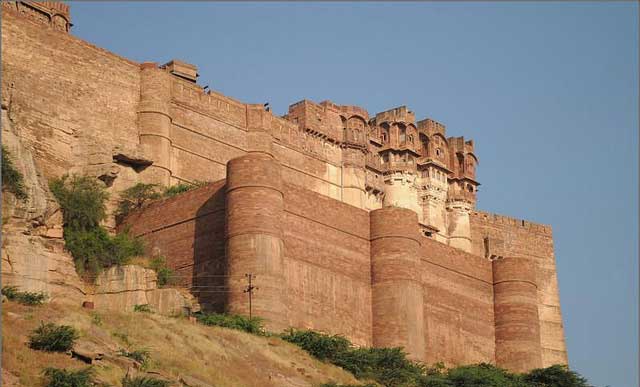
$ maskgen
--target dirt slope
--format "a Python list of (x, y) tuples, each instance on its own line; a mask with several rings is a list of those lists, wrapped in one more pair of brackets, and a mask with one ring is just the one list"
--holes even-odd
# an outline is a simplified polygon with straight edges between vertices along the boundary
[(158, 374), (175, 381), (177, 387), (181, 378), (196, 378), (213, 386), (316, 386), (326, 382), (357, 383), (352, 375), (341, 369), (316, 360), (297, 347), (274, 337), (260, 337), (228, 329), (204, 326), (191, 322), (185, 318), (171, 318), (145, 313), (134, 313), (122, 314), (94, 311), (66, 305), (50, 304), (34, 307), (23, 306), (13, 302), (4, 302), (2, 306), (2, 377), (4, 386), (12, 385), (34, 387), (42, 386), (41, 371), (46, 366), (80, 368), (87, 366), (84, 362), (71, 358), (68, 354), (48, 353), (32, 350), (27, 347), (28, 333), (39, 325), (41, 321), (72, 325), (80, 331), (81, 337), (77, 345), (96, 348), (105, 353), (104, 359), (94, 363), (99, 380), (120, 387), (120, 380), (128, 371), (134, 374), (142, 370), (128, 358), (117, 355), (118, 350), (148, 349), (152, 359), (146, 371)]

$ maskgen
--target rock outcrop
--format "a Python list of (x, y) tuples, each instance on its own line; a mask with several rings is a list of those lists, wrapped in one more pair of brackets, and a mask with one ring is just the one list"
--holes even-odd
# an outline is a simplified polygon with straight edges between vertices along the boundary
[(62, 240), (22, 234), (13, 230), (3, 233), (2, 244), (2, 272), (3, 286), (11, 285), (17, 287), (22, 291), (43, 292), (47, 294), (51, 302), (69, 303), (79, 305), (85, 297), (86, 292), (84, 284), (76, 272), (72, 257), (64, 251), (64, 244)]
[(157, 288), (157, 275), (153, 270), (134, 265), (126, 265), (109, 268), (99, 275), (96, 281), (95, 293), (93, 297), (96, 308), (126, 312), (133, 311), (136, 305), (149, 305), (152, 311), (165, 315), (176, 315), (181, 314), (186, 315), (199, 310), (199, 306), (195, 303), (194, 298), (188, 292), (172, 288)]

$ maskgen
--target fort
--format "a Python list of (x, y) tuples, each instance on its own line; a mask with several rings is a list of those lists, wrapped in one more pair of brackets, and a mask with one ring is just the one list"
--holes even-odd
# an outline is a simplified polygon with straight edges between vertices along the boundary
[(247, 104), (198, 85), (198, 67), (176, 59), (164, 64), (130, 61), (71, 35), (69, 7), (63, 3), (18, 1), (2, 3), (2, 106), (3, 138), (31, 155), (43, 188), (47, 179), (69, 173), (89, 174), (103, 181), (111, 194), (112, 209), (119, 192), (139, 182), (166, 185), (210, 181), (206, 186), (149, 205), (113, 227), (126, 227), (145, 240), (148, 248), (162, 253), (205, 309), (248, 314), (245, 273), (256, 275), (252, 311), (276, 331), (289, 327), (309, 328), (346, 336), (358, 345), (403, 346), (413, 359), (429, 363), (461, 364), (487, 362), (516, 371), (567, 363), (551, 227), (476, 210), (478, 160), (473, 141), (446, 135), (445, 125), (429, 118), (419, 120), (405, 105), (372, 115), (361, 107), (303, 100), (290, 106), (287, 114), (278, 118), (261, 104)]

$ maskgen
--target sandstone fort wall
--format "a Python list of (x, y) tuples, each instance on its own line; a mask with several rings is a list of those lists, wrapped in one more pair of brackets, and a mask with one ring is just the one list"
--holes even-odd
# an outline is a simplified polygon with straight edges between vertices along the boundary
[(198, 85), (196, 67), (176, 60), (163, 65), (133, 62), (69, 35), (69, 7), (21, 2), (2, 3), (2, 95), (3, 131), (18, 139), (20, 146), (31, 153), (45, 192), (47, 179), (69, 173), (89, 174), (103, 181), (111, 195), (108, 210), (114, 210), (119, 192), (141, 181), (167, 185), (205, 181), (214, 182), (179, 196), (153, 203), (128, 217), (125, 224), (146, 240), (149, 253), (166, 256), (179, 285), (190, 288), (207, 310), (247, 313), (244, 273), (256, 273), (256, 314), (267, 318), (269, 328), (306, 327), (344, 335), (359, 345), (402, 345), (414, 359), (451, 364), (490, 362), (516, 370), (567, 362), (558, 290), (551, 227), (474, 210), (477, 187), (473, 141), (445, 136), (445, 126), (430, 119), (415, 122), (415, 114), (403, 106), (371, 117), (361, 107), (302, 101), (290, 106), (288, 115), (277, 118), (261, 104), (246, 104)]
[[(285, 295), (286, 311), (277, 318), (287, 317), (275, 325), (317, 329), (334, 334), (343, 334), (359, 345), (403, 345), (415, 358), (431, 363), (443, 360), (446, 364), (497, 362), (503, 366), (519, 370), (526, 361), (541, 365), (540, 324), (537, 317), (538, 306), (529, 289), (525, 318), (528, 328), (518, 334), (520, 296), (516, 286), (515, 297), (501, 279), (495, 275), (492, 262), (419, 235), (417, 220), (411, 221), (410, 210), (391, 208), (368, 212), (287, 183), (283, 189), (283, 218), (281, 226), (284, 254), (282, 281), (275, 283), (268, 275), (263, 277), (264, 266), (243, 267), (257, 275), (254, 284), (259, 287), (276, 286), (278, 295)], [(127, 220), (133, 233), (146, 239), (148, 248), (169, 257), (169, 264), (185, 276), (185, 281), (209, 308), (221, 311), (235, 308), (246, 313), (247, 299), (242, 289), (246, 282), (241, 273), (228, 270), (229, 261), (224, 248), (230, 228), (228, 214), (225, 181), (220, 181), (175, 198), (160, 201), (132, 214)], [(534, 264), (518, 268), (522, 274), (535, 279)], [(274, 296), (256, 291), (254, 301)], [(253, 233), (265, 232), (263, 227), (252, 222)], [(239, 284), (234, 288), (229, 287), (229, 276)], [(529, 279), (533, 290), (536, 295), (536, 281)], [(516, 310), (515, 317), (508, 317), (511, 310)], [(509, 326), (515, 320), (516, 332)], [(422, 317), (412, 316), (419, 309)], [(373, 223), (371, 216), (381, 218)], [(519, 355), (520, 363), (512, 363)]]
[(478, 256), (484, 256), (521, 257), (535, 262), (537, 286), (537, 302), (540, 321), (540, 334), (542, 345), (542, 357), (544, 366), (557, 363), (566, 364), (567, 356), (561, 312), (553, 242), (552, 230), (550, 226), (537, 224), (527, 221), (480, 211), (476, 211), (471, 214), (471, 230), (473, 253)]

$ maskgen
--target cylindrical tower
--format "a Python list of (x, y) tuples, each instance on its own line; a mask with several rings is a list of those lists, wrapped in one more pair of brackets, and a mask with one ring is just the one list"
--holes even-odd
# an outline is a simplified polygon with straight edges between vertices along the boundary
[(425, 352), (425, 333), (423, 303), (423, 290), (420, 279), (419, 236), (417, 213), (408, 209), (393, 207), (384, 207), (370, 212), (372, 283), (372, 301), (373, 345), (379, 347), (403, 347), (412, 359), (423, 360)]
[(250, 273), (256, 277), (252, 284), (259, 288), (252, 293), (252, 314), (265, 319), (266, 327), (273, 331), (280, 331), (288, 326), (285, 303), (284, 274), (284, 249), (281, 225), (283, 220), (283, 200), (281, 166), (270, 153), (271, 137), (267, 132), (249, 132), (252, 151), (243, 156), (230, 160), (227, 165), (226, 198), (226, 245), (228, 284), (230, 292), (227, 305), (230, 313), (249, 315), (249, 295), (243, 291), (247, 288), (247, 279), (243, 276)]
[(384, 189), (383, 206), (402, 207), (413, 211), (417, 214), (421, 214), (420, 204), (418, 200), (418, 191), (415, 183), (416, 179), (416, 174), (410, 170), (393, 170), (393, 163), (387, 169), (384, 174)]
[(472, 209), (472, 204), (466, 201), (460, 200), (449, 200), (447, 203), (447, 215), (448, 223), (449, 245), (467, 252), (471, 252), (472, 245), (471, 238), (470, 213)]
[(507, 257), (493, 261), (495, 337), (496, 344), (495, 353), (497, 366), (508, 369), (513, 372), (526, 372), (533, 369), (542, 367), (540, 332), (537, 299), (537, 288), (534, 262), (528, 259)]
[(155, 63), (141, 63), (140, 101), (138, 112), (139, 142), (144, 154), (152, 160), (153, 164), (145, 169), (140, 175), (142, 182), (158, 184), (169, 186), (171, 174), (171, 141), (170, 136), (171, 120), (170, 113), (171, 87), (171, 75), (158, 67)]

